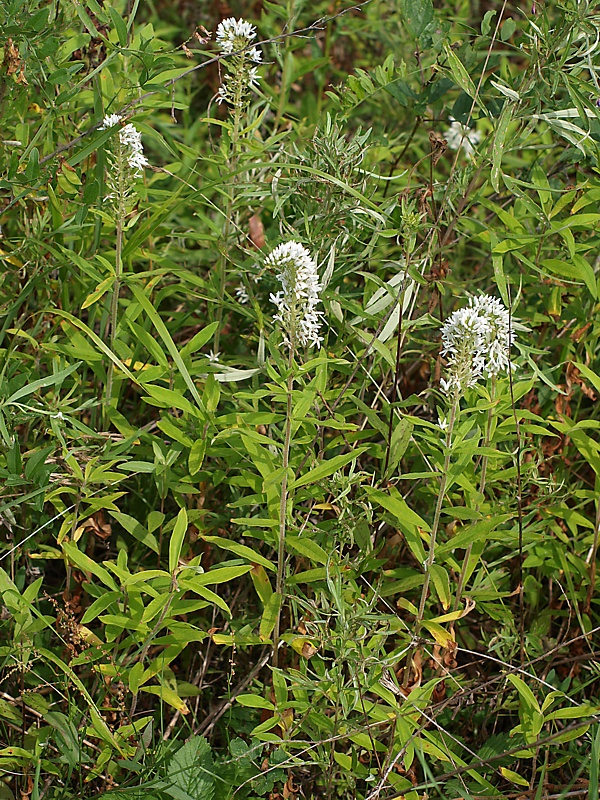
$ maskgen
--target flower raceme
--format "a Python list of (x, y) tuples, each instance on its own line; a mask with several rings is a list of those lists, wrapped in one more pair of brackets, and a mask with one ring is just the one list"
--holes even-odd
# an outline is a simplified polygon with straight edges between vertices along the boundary
[[(143, 167), (148, 166), (148, 161), (143, 152), (143, 146), (141, 140), (141, 133), (137, 130), (133, 124), (129, 123), (119, 129), (118, 137), (120, 153), (115, 153), (116, 159), (123, 159), (129, 168), (133, 173), (133, 177), (140, 177)], [(120, 115), (116, 114), (106, 115), (99, 130), (106, 130), (120, 123), (122, 119)]]
[(460, 396), (470, 387), (476, 384), (481, 377), (493, 376), (511, 369), (509, 354), (514, 335), (511, 330), (509, 313), (500, 300), (487, 295), (469, 298), (469, 305), (453, 312), (442, 327), (442, 356), (448, 356), (448, 369), (447, 378), (440, 381), (443, 392)]
[(315, 310), (319, 303), (322, 286), (319, 281), (317, 265), (306, 248), (298, 242), (291, 241), (278, 245), (266, 259), (265, 266), (280, 270), (277, 278), (281, 281), (282, 290), (270, 296), (270, 300), (278, 308), (273, 320), (280, 323), (285, 333), (285, 343), (290, 347), (299, 345), (320, 347), (322, 340), (320, 333), (322, 312)]
[(257, 68), (251, 64), (260, 64), (262, 60), (261, 50), (254, 46), (250, 46), (256, 35), (255, 26), (244, 20), (231, 17), (222, 21), (217, 28), (216, 41), (223, 55), (231, 57), (224, 63), (227, 72), (218, 91), (217, 100), (218, 104), (225, 102), (238, 107), (242, 106), (246, 98), (248, 91), (256, 87), (259, 81)]

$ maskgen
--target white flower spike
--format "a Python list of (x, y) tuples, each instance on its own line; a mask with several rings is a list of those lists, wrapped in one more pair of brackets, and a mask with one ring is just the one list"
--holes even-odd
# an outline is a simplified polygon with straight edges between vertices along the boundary
[(260, 64), (262, 60), (262, 52), (255, 46), (250, 46), (256, 35), (255, 26), (244, 20), (231, 17), (222, 21), (217, 28), (216, 41), (223, 56), (232, 56), (223, 61), (224, 67), (227, 72), (218, 91), (216, 100), (220, 105), (223, 101), (239, 108), (243, 106), (247, 98), (248, 92), (258, 86), (259, 80), (257, 68), (251, 64)]
[(503, 305), (501, 301), (488, 295), (469, 298), (469, 305), (453, 312), (442, 327), (442, 356), (448, 355), (448, 377), (440, 382), (443, 392), (461, 395), (482, 377), (493, 376), (511, 369), (509, 354), (514, 335), (510, 328), (509, 312)]
[(320, 347), (322, 340), (320, 333), (322, 312), (315, 310), (319, 303), (322, 286), (319, 281), (317, 265), (306, 248), (298, 242), (291, 241), (278, 245), (266, 259), (266, 266), (280, 270), (277, 278), (281, 281), (282, 290), (270, 296), (270, 300), (278, 308), (273, 320), (280, 323), (286, 334), (285, 344)]

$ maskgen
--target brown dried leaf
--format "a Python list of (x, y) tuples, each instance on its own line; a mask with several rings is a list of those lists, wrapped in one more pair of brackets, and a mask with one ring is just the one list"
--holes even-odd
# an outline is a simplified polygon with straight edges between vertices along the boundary
[(250, 218), (248, 223), (249, 229), (249, 238), (257, 249), (262, 249), (265, 245), (265, 235), (263, 223), (259, 214), (255, 213)]

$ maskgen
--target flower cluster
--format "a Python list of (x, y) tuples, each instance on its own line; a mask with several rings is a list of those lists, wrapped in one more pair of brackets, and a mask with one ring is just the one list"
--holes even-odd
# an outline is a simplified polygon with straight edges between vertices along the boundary
[(451, 124), (449, 129), (444, 133), (444, 137), (447, 141), (448, 147), (453, 150), (463, 149), (467, 158), (472, 159), (474, 152), (474, 147), (478, 145), (481, 140), (481, 133), (464, 125), (451, 117)]
[[(139, 177), (149, 162), (144, 155), (141, 134), (133, 124), (129, 123), (119, 128), (117, 137), (111, 138), (108, 153), (109, 169), (107, 182), (111, 189), (106, 199), (111, 200), (123, 210), (123, 206), (130, 192), (132, 179)], [(117, 125), (123, 120), (119, 114), (111, 114), (105, 116), (99, 130), (107, 130)]]
[[(148, 166), (148, 161), (143, 154), (143, 146), (141, 140), (141, 133), (137, 130), (133, 124), (129, 123), (119, 129), (119, 144), (114, 155), (117, 159), (124, 160), (129, 168), (133, 173), (133, 177), (140, 177), (143, 167)], [(116, 114), (112, 114), (105, 117), (99, 130), (106, 130), (120, 123), (122, 119), (120, 115)]]
[(273, 319), (280, 323), (286, 334), (285, 342), (288, 346), (296, 345), (321, 347), (322, 338), (320, 332), (322, 312), (315, 310), (319, 303), (322, 286), (319, 281), (317, 265), (306, 248), (297, 242), (292, 241), (278, 245), (266, 259), (266, 266), (279, 270), (277, 277), (281, 282), (283, 290), (269, 296), (271, 301), (278, 309)]
[(462, 395), (468, 387), (475, 385), (480, 378), (496, 375), (511, 368), (509, 353), (514, 336), (511, 330), (509, 313), (500, 300), (487, 295), (470, 298), (468, 306), (453, 312), (442, 327), (442, 355), (448, 355), (448, 378), (441, 380), (442, 389), (447, 393)]
[(262, 59), (261, 51), (256, 47), (250, 45), (256, 36), (256, 29), (252, 24), (242, 19), (231, 17), (222, 21), (217, 28), (216, 40), (222, 54), (230, 57), (225, 63), (227, 72), (218, 91), (217, 103), (227, 102), (238, 107), (242, 106), (249, 91), (258, 85), (259, 80), (257, 67), (251, 65), (261, 63)]

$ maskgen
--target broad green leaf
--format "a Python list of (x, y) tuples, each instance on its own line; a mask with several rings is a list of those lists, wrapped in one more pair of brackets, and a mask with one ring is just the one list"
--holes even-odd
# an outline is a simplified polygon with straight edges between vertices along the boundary
[(403, 21), (412, 37), (417, 40), (424, 31), (427, 26), (434, 20), (434, 13), (432, 0), (400, 0), (400, 9)]
[(273, 703), (259, 696), (252, 694), (241, 694), (236, 697), (236, 702), (245, 707), (252, 708), (259, 708), (274, 711), (275, 707)]
[(318, 564), (326, 565), (329, 559), (328, 555), (322, 547), (312, 540), (306, 537), (301, 537), (290, 535), (286, 536), (286, 545), (292, 550), (308, 558)]
[(194, 736), (180, 748), (170, 760), (167, 770), (167, 779), (172, 784), (165, 788), (165, 792), (177, 800), (213, 800), (215, 777), (210, 745), (203, 736)]

